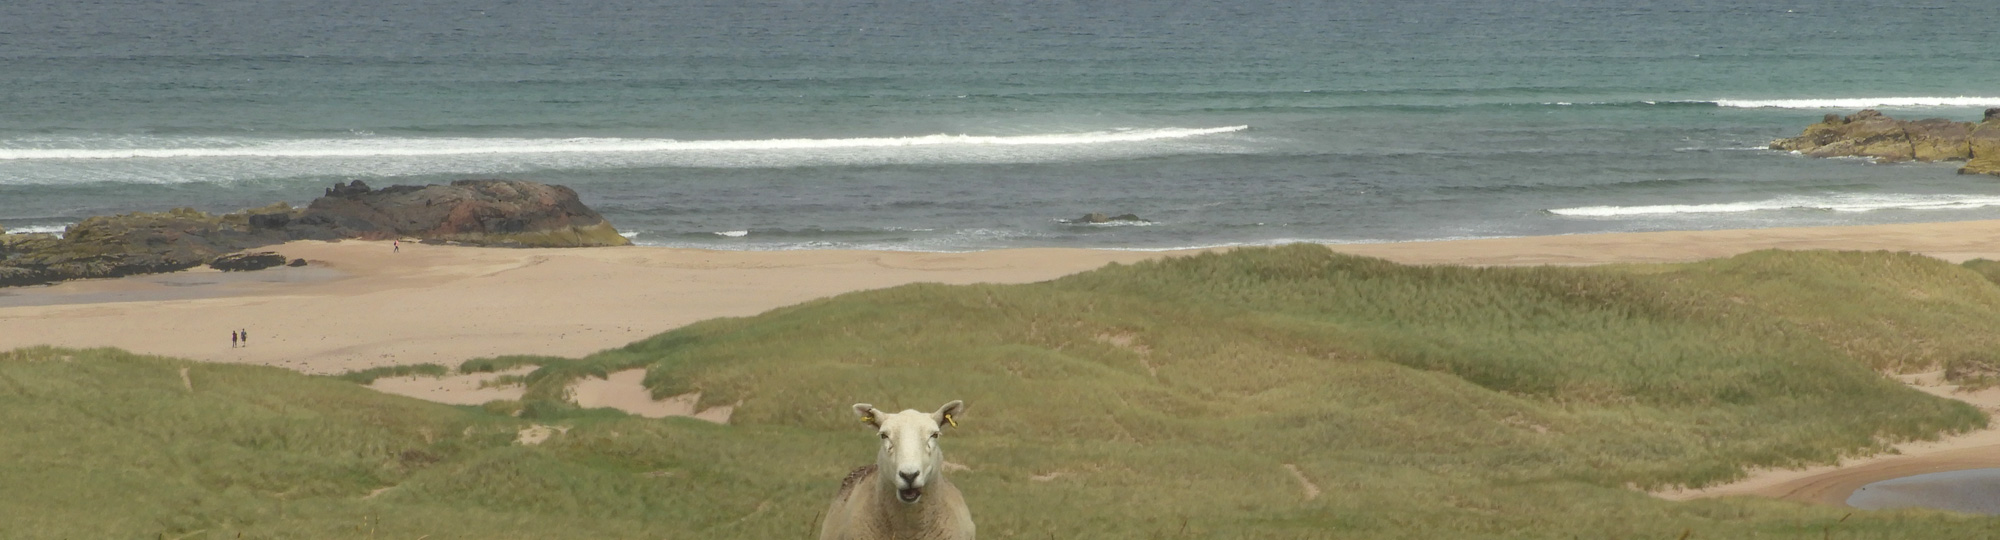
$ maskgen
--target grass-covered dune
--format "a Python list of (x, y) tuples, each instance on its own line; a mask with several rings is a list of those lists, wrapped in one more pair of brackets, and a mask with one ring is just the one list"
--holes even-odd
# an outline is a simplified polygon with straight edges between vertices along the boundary
[[(0, 356), (0, 456), (0, 519), (14, 538), (809, 538), (842, 473), (873, 458), (874, 440), (846, 409), (852, 402), (925, 409), (959, 398), (970, 406), (944, 444), (984, 538), (1985, 538), (2000, 529), (1997, 519), (1922, 511), (1871, 513), (1750, 499), (1663, 502), (1634, 489), (1726, 482), (1747, 466), (1824, 462), (1891, 443), (1986, 425), (1977, 409), (1898, 386), (1879, 371), (1941, 368), (1974, 385), (1993, 374), (2000, 289), (1977, 271), (1906, 253), (1763, 252), (1696, 264), (1575, 268), (1411, 267), (1300, 245), (1116, 266), (1039, 284), (998, 286), (917, 285), (843, 295), (746, 318), (711, 320), (582, 359), (511, 357), (468, 362), (463, 371), (539, 363), (523, 404), (454, 408), (374, 393), (349, 382), (268, 368), (204, 364), (104, 350), (22, 349)], [(657, 396), (701, 390), (705, 405), (740, 404), (730, 426), (578, 410), (561, 399), (568, 380), (642, 366)], [(568, 429), (537, 446), (515, 444), (516, 431), (538, 422)]]

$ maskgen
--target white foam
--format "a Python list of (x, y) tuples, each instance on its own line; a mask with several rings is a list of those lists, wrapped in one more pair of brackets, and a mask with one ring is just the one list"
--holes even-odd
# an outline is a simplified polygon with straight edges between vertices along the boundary
[(1723, 107), (1742, 108), (1773, 108), (1818, 109), (1824, 108), (1847, 109), (1909, 107), (2000, 107), (2000, 97), (1957, 96), (1953, 97), (1904, 97), (1848, 98), (1781, 99), (1765, 100), (1715, 100), (1716, 104)]
[(1241, 125), (1211, 128), (1162, 128), (1004, 136), (937, 134), (910, 137), (683, 141), (671, 139), (583, 138), (554, 139), (472, 138), (376, 138), (239, 141), (182, 147), (84, 148), (0, 148), (0, 160), (71, 160), (216, 158), (335, 158), (456, 156), (502, 154), (592, 154), (726, 151), (812, 150), (874, 148), (975, 146), (1059, 146), (1133, 142), (1194, 137), (1242, 131), (1249, 128)]
[(771, 168), (845, 166), (1050, 163), (1152, 158), (1161, 156), (1258, 153), (1254, 138), (1218, 136), (1246, 129), (1243, 125), (1217, 128), (1155, 128), (1008, 136), (940, 135), (900, 138), (799, 139), (694, 141), (658, 139), (396, 138), (260, 139), (250, 138), (117, 136), (20, 138), (0, 140), (0, 185), (110, 183), (125, 184), (235, 183), (303, 176), (370, 179), (432, 175), (529, 175), (549, 171), (655, 168)]
[(743, 237), (749, 234), (749, 230), (734, 230), (730, 231), (722, 231), (712, 233), (718, 236), (729, 237), (735, 238), (736, 237)]
[(1731, 213), (1783, 210), (1807, 210), (1845, 212), (1864, 212), (1893, 209), (1906, 210), (1958, 210), (2000, 206), (2000, 196), (1952, 194), (1937, 195), (1901, 194), (1832, 194), (1818, 197), (1784, 197), (1759, 201), (1682, 205), (1600, 206), (1553, 209), (1548, 211), (1556, 215), (1574, 217), (1623, 217), (1657, 215)]
[(1148, 220), (1114, 220), (1103, 222), (1091, 222), (1057, 218), (1052, 220), (1057, 223), (1067, 225), (1091, 227), (1136, 227), (1153, 226), (1158, 223)]
[[(1763, 151), (1771, 149), (1766, 147), (1679, 147), (1674, 149), (1675, 152), (1705, 152), (1728, 151)], [(1793, 151), (1795, 154), (1800, 152)]]
[(9, 234), (57, 234), (59, 236), (70, 229), (70, 224), (54, 224), (54, 226), (11, 226), (5, 230)]

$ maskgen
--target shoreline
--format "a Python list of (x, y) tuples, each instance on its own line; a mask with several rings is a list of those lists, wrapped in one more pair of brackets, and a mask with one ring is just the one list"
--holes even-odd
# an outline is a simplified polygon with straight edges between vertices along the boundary
[[(214, 362), (260, 364), (320, 375), (399, 364), (434, 363), (452, 367), (472, 358), (517, 354), (579, 357), (710, 318), (746, 316), (827, 296), (914, 283), (1024, 283), (1048, 280), (1114, 263), (1129, 263), (1233, 248), (1160, 251), (1054, 248), (1028, 248), (956, 253), (869, 251), (723, 251), (639, 246), (562, 249), (481, 248), (407, 243), (398, 254), (386, 240), (335, 242), (299, 241), (263, 248), (311, 263), (299, 270), (224, 273), (205, 269), (0, 290), (0, 350), (37, 345), (123, 348), (131, 351)], [(1326, 246), (1335, 251), (1421, 265), (1519, 266), (1689, 262), (1772, 248), (1911, 251), (1956, 263), (1975, 258), (2000, 259), (2000, 220), (1855, 226), (1595, 234)], [(2000, 466), (2000, 429), (1992, 427), (1935, 441), (1896, 445), (1897, 452), (1799, 470), (1757, 470), (1741, 481), (1707, 488), (1652, 493), (1671, 500), (1749, 494), (1840, 506), (1854, 489), (1875, 481), (1937, 471)], [(375, 388), (440, 402), (472, 403), (505, 396), (467, 381), (385, 378)], [(2000, 389), (1966, 395), (1924, 380), (1910, 379), (1919, 389), (2000, 413)], [(249, 345), (234, 348), (225, 336), (238, 328), (249, 331)]]
[[(334, 373), (388, 365), (459, 362), (507, 353), (578, 357), (709, 318), (744, 316), (836, 294), (915, 283), (1022, 283), (1047, 280), (1100, 267), (1235, 248), (1150, 251), (1067, 248), (1025, 248), (959, 253), (834, 250), (812, 251), (724, 251), (638, 246), (561, 249), (486, 248), (408, 243), (396, 254), (386, 240), (297, 241), (262, 249), (309, 261), (309, 267), (229, 274), (201, 268), (179, 272), (0, 289), (0, 350), (42, 344), (70, 347), (114, 346), (137, 352), (220, 362), (282, 366), (308, 373)], [(1367, 244), (1327, 244), (1331, 250), (1410, 264), (1501, 266), (1688, 262), (1771, 248), (1912, 251), (1955, 263), (1974, 258), (2000, 259), (2000, 220), (1917, 224), (1596, 234)], [(228, 332), (247, 329), (253, 341), (245, 348), (230, 348)]]

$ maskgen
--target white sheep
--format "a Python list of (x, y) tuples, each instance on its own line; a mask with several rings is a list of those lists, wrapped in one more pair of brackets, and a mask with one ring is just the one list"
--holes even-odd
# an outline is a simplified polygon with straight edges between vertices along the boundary
[(843, 481), (822, 523), (820, 540), (973, 540), (975, 527), (960, 491), (944, 477), (942, 452), (937, 441), (944, 426), (955, 426), (954, 418), (963, 408), (963, 402), (954, 400), (931, 414), (908, 409), (898, 413), (885, 413), (868, 404), (855, 404), (852, 409), (877, 431), (881, 441), (876, 463), (854, 470)]

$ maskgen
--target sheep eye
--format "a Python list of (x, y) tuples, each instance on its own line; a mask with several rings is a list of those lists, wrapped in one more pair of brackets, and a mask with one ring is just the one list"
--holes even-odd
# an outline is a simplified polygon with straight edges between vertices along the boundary
[(889, 435), (888, 434), (884, 432), (885, 433), (879, 433), (880, 437), (884, 440), (888, 440), (889, 439)]
[(939, 433), (933, 432), (935, 433), (930, 434), (930, 438), (932, 439), (936, 439), (939, 437)]

